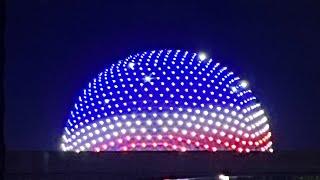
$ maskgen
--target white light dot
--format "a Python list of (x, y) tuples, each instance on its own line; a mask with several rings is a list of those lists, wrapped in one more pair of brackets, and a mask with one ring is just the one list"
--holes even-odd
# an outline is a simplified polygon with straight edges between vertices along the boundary
[(207, 59), (207, 55), (203, 52), (200, 52), (198, 55), (199, 60), (202, 61), (206, 60)]
[(247, 88), (249, 84), (248, 81), (244, 80), (243, 79), (240, 83), (240, 86), (243, 88)]

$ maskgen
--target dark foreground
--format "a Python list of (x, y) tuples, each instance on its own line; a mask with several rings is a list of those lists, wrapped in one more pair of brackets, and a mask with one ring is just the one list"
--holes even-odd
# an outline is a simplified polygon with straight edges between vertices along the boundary
[(109, 152), (101, 152), (97, 153), (91, 152), (87, 152), (78, 154), (67, 152), (39, 152), (31, 151), (23, 152), (15, 151), (6, 153), (6, 168), (5, 179), (34, 180), (42, 179), (55, 180), (77, 179), (78, 180), (87, 179), (91, 180), (98, 179), (155, 179), (178, 178), (217, 179), (219, 174), (231, 175), (230, 179), (320, 179), (320, 152), (280, 152), (271, 154), (267, 153), (260, 153), (242, 154), (227, 152), (218, 152), (214, 153), (204, 152)]

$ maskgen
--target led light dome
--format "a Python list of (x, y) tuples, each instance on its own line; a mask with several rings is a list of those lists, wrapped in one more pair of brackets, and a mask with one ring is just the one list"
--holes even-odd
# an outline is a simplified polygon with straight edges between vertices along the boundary
[(219, 63), (212, 59), (207, 58), (203, 53), (198, 54), (179, 50), (158, 50), (140, 53), (130, 56), (106, 69), (90, 82), (80, 95), (73, 108), (67, 121), (64, 133), (62, 137), (61, 150), (66, 151), (161, 151), (165, 150), (190, 151), (200, 150), (215, 151), (237, 151), (241, 152), (260, 151), (273, 151), (268, 120), (263, 110), (250, 89), (247, 82), (242, 80)]

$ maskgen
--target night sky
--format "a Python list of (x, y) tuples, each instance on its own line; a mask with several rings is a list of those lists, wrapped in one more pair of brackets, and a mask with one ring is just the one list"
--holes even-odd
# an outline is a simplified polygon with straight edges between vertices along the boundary
[(303, 4), (287, 3), (257, 3), (258, 1), (232, 1), (214, 3), (207, 1), (163, 1), (159, 3), (144, 1), (137, 2), (75, 1), (37, 0), (27, 1), (9, 0), (7, 4), (5, 43), (6, 50), (5, 83), (5, 136), (7, 150), (57, 150), (67, 117), (75, 99), (88, 82), (106, 67), (131, 54), (146, 50), (166, 48), (190, 50), (195, 52), (204, 51), (211, 57), (227, 66), (242, 78), (248, 80), (251, 88), (264, 106), (269, 116), (276, 150), (305, 150), (320, 149), (320, 104), (320, 55), (320, 19), (319, 6), (311, 1)]

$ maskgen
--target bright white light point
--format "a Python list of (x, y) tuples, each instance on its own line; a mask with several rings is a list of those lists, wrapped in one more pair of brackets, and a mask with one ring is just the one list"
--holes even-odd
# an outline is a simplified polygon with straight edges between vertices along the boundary
[(163, 129), (163, 132), (167, 132), (168, 130), (168, 128), (167, 127), (163, 127), (162, 131)]
[(144, 82), (149, 82), (150, 84), (153, 78), (150, 74), (149, 76), (146, 76), (143, 78)]
[(218, 180), (229, 180), (229, 176), (226, 176), (222, 174), (221, 175), (220, 174), (218, 178), (220, 179)]
[(200, 61), (205, 61), (203, 60), (207, 59), (207, 56), (204, 52), (200, 52), (198, 55), (198, 57)]
[(273, 149), (271, 148), (270, 147), (269, 152), (273, 153)]
[(189, 116), (187, 114), (183, 114), (183, 118), (185, 119)]
[(240, 82), (240, 86), (243, 88), (244, 88), (248, 87), (249, 83), (247, 82), (249, 81), (243, 80)]
[(133, 70), (135, 65), (133, 62), (129, 62), (131, 63), (128, 63), (128, 67)]
[(140, 129), (142, 133), (145, 133), (147, 131), (146, 128), (143, 127)]

